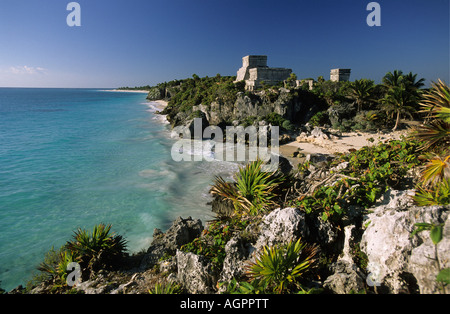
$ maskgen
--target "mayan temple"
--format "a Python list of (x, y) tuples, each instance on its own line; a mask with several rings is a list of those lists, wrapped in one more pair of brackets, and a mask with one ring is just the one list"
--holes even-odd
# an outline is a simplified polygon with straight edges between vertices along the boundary
[(245, 81), (246, 85), (246, 90), (252, 91), (256, 89), (261, 86), (261, 81), (268, 85), (275, 85), (285, 80), (289, 77), (292, 72), (292, 69), (280, 68), (272, 68), (267, 66), (267, 56), (261, 55), (249, 55), (242, 58), (243, 63), (242, 67), (238, 70), (237, 75), (236, 81)]

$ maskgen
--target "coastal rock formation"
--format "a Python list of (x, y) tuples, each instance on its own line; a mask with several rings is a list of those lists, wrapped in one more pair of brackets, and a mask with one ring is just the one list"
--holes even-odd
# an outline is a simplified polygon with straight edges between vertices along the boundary
[(187, 126), (193, 117), (201, 117), (204, 121), (204, 127), (209, 125), (220, 126), (226, 126), (232, 124), (236, 126), (245, 123), (249, 118), (262, 119), (272, 114), (278, 114), (283, 118), (299, 125), (306, 123), (320, 109), (322, 105), (321, 101), (316, 99), (313, 94), (300, 89), (296, 90), (292, 90), (282, 88), (269, 91), (264, 90), (250, 93), (237, 92), (233, 100), (229, 99), (225, 101), (221, 100), (212, 101), (209, 105), (200, 104), (184, 110), (179, 110), (177, 106), (168, 106), (160, 113), (165, 115), (173, 128), (179, 126)]
[(345, 294), (354, 293), (359, 291), (363, 291), (365, 286), (365, 276), (363, 272), (352, 262), (347, 261), (343, 260), (338, 260), (332, 267), (333, 275), (329, 276), (324, 283), (324, 288), (336, 294)]
[(368, 215), (365, 222), (369, 225), (362, 236), (361, 249), (368, 257), (368, 272), (373, 276), (373, 284), (385, 288), (391, 293), (439, 293), (439, 288), (435, 279), (438, 273), (434, 246), (429, 238), (428, 232), (420, 233), (413, 237), (411, 235), (415, 228), (416, 223), (429, 223), (438, 224), (445, 223), (444, 239), (438, 246), (437, 253), (441, 260), (441, 269), (450, 267), (450, 262), (448, 258), (450, 251), (449, 230), (448, 225), (450, 206), (417, 207), (411, 205), (410, 191), (396, 193), (394, 197), (388, 198), (388, 203), (374, 208), (372, 213)]
[(276, 244), (286, 244), (291, 241), (295, 241), (308, 235), (309, 231), (306, 222), (305, 213), (295, 208), (287, 208), (283, 209), (279, 208), (267, 215), (262, 221), (260, 225), (260, 233), (257, 241), (255, 247), (256, 250), (260, 250), (265, 246), (272, 246)]
[(199, 237), (203, 229), (203, 224), (199, 219), (195, 220), (190, 217), (186, 219), (179, 217), (173, 222), (171, 227), (164, 234), (160, 229), (155, 229), (153, 236), (153, 240), (142, 260), (140, 267), (142, 269), (147, 269), (152, 267), (157, 264), (160, 258), (166, 254), (171, 255), (175, 254), (177, 249), (178, 249), (183, 245), (188, 243)]
[(178, 250), (176, 254), (177, 266), (177, 280), (190, 294), (207, 294), (215, 292), (215, 286), (217, 281), (216, 274), (211, 262), (207, 258), (191, 253), (186, 253)]

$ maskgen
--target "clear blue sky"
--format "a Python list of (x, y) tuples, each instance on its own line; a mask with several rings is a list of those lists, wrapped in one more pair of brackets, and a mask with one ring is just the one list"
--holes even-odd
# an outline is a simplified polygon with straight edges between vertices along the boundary
[(290, 68), (301, 78), (324, 76), (328, 79), (330, 68), (352, 68), (352, 79), (369, 78), (379, 82), (386, 72), (397, 69), (415, 73), (427, 80), (427, 84), (440, 78), (449, 82), (450, 61), (449, 46), (449, 0), (381, 0), (381, 27), (370, 27), (366, 24), (368, 0), (280, 0), (276, 1), (248, 0), (77, 0), (81, 7), (81, 27), (70, 27), (66, 24), (68, 0), (0, 0), (0, 86), (55, 87), (107, 87), (153, 85), (160, 82), (189, 77), (194, 73), (200, 76), (235, 75), (245, 54), (267, 54), (269, 66)]

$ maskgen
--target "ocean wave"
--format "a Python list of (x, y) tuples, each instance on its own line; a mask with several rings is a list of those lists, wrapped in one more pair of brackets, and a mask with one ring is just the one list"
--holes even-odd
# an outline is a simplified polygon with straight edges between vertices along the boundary
[(174, 175), (174, 173), (166, 169), (161, 170), (149, 169), (144, 169), (139, 172), (139, 176), (144, 178), (163, 177), (173, 177)]

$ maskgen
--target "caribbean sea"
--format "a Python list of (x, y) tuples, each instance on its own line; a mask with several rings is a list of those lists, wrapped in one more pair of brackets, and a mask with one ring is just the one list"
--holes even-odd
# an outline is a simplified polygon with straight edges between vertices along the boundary
[(237, 169), (237, 165), (229, 162), (174, 162), (171, 157), (171, 148), (176, 140), (171, 138), (169, 126), (161, 122), (155, 114), (155, 105), (146, 101), (146, 94), (111, 92), (89, 89), (48, 89), (0, 88), (0, 287), (8, 291), (21, 284), (25, 284), (37, 272), (36, 268), (51, 248), (58, 249), (70, 239), (77, 228), (92, 230), (93, 226), (100, 223), (112, 224), (112, 230), (127, 239), (129, 253), (136, 253), (149, 247), (154, 228), (167, 229), (177, 216), (199, 218), (205, 222), (215, 217), (207, 203), (211, 200), (208, 191), (215, 175), (227, 176)]

